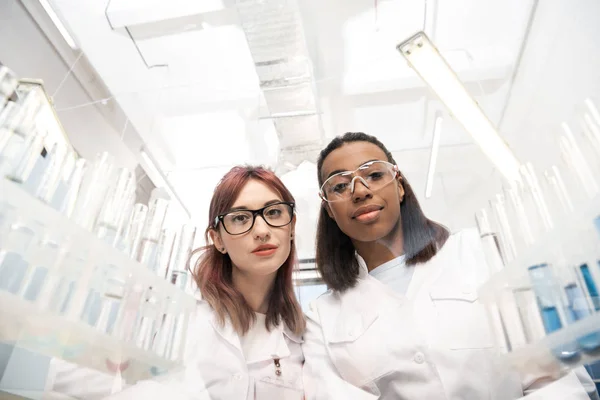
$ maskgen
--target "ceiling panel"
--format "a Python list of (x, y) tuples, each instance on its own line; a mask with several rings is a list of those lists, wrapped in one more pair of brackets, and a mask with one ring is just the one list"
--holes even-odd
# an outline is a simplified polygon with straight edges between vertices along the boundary
[[(129, 27), (133, 40), (124, 29), (111, 29), (104, 13), (104, 4), (74, 0), (52, 0), (87, 55), (160, 165), (172, 173), (169, 177), (188, 207), (203, 216), (214, 185), (214, 176), (224, 173), (229, 165), (247, 162), (298, 162), (315, 156), (318, 148), (307, 147), (321, 134), (318, 124), (303, 125), (291, 119), (277, 120), (278, 127), (294, 133), (290, 138), (278, 138), (272, 120), (264, 120), (271, 108), (289, 111), (292, 106), (315, 109), (317, 115), (327, 121), (328, 136), (359, 130), (378, 136), (395, 154), (402, 169), (414, 179), (421, 197), (428, 166), (433, 118), (439, 110), (446, 114), (441, 140), (442, 144), (432, 199), (426, 201), (427, 207), (440, 215), (449, 212), (449, 201), (465, 194), (491, 173), (491, 165), (459, 125), (448, 117), (444, 109), (394, 48), (397, 43), (423, 27), (427, 3), (427, 26), (440, 50), (493, 121), (501, 119), (514, 67), (533, 0), (476, 1), (407, 0), (298, 0), (304, 25), (291, 27), (285, 24), (286, 16), (280, 15), (281, 26), (275, 23), (273, 35), (261, 31), (252, 36), (252, 20), (245, 20), (244, 33), (233, 1), (227, 1), (203, 13), (192, 0), (172, 2), (167, 19), (155, 13)], [(269, 63), (275, 56), (284, 59), (290, 49), (277, 40), (276, 32), (296, 39), (304, 31), (319, 90), (326, 85), (322, 98), (289, 94), (281, 101), (261, 95), (257, 70), (248, 45), (249, 38)], [(305, 178), (306, 190), (296, 189), (300, 204), (312, 204), (314, 191)], [(129, 17), (135, 16), (135, 7), (148, 11), (148, 4), (137, 0), (126, 7)], [(261, 79), (280, 72), (259, 65)], [(256, 8), (258, 0), (243, 2)], [(208, 166), (222, 166), (207, 174)], [(259, 14), (254, 22), (267, 17)], [(306, 72), (306, 62), (299, 71)]]

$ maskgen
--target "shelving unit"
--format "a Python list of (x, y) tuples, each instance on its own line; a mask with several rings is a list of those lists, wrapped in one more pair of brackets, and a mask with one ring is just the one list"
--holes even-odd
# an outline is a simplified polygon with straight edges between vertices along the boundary
[[(528, 269), (529, 266), (538, 265), (552, 260), (555, 255), (564, 247), (577, 246), (583, 235), (595, 234), (594, 221), (600, 214), (600, 194), (583, 206), (576, 210), (568, 218), (564, 218), (534, 244), (501, 270), (495, 273), (479, 288), (478, 292), (480, 301), (487, 306), (494, 305), (505, 294), (510, 294), (522, 291), (532, 290)], [(546, 336), (540, 340), (514, 349), (506, 355), (508, 360), (516, 367), (524, 371), (548, 370), (572, 367), (591, 363), (600, 359), (600, 351), (590, 354), (580, 351), (581, 356), (574, 359), (569, 363), (559, 360), (553, 355), (552, 350), (592, 333), (600, 331), (600, 312), (593, 312), (586, 318), (565, 326), (561, 329)], [(589, 267), (597, 270), (595, 276), (600, 276), (600, 266), (595, 262)], [(590, 254), (583, 262), (595, 261), (598, 254)]]
[[(79, 365), (114, 374), (116, 366), (120, 365), (122, 377), (130, 383), (162, 373), (177, 366), (178, 361), (162, 357), (151, 351), (141, 349), (131, 342), (125, 342), (111, 335), (104, 333), (80, 319), (79, 307), (85, 299), (96, 266), (100, 264), (117, 266), (119, 275), (144, 287), (149, 287), (161, 298), (178, 304), (178, 308), (183, 313), (191, 313), (196, 306), (196, 299), (176, 287), (74, 223), (52, 208), (32, 196), (16, 184), (7, 180), (0, 180), (0, 205), (11, 209), (12, 219), (20, 224), (39, 227), (31, 243), (40, 241), (46, 234), (70, 239), (71, 246), (84, 249), (90, 260), (81, 271), (76, 271), (77, 287), (70, 303), (75, 304), (75, 308), (70, 307), (61, 315), (42, 310), (39, 305), (6, 291), (0, 291), (0, 340), (45, 355), (60, 358)], [(22, 258), (33, 260), (30, 254), (23, 253)], [(34, 249), (36, 245), (30, 245), (26, 249)]]
[(480, 300), (485, 303), (493, 302), (496, 294), (501, 291), (529, 288), (530, 284), (527, 267), (545, 262), (544, 258), (551, 254), (558, 248), (568, 242), (577, 240), (582, 231), (582, 227), (588, 227), (590, 231), (594, 229), (594, 219), (600, 215), (600, 195), (598, 195), (583, 208), (574, 212), (568, 219), (563, 219), (557, 223), (553, 230), (547, 233), (531, 247), (526, 250), (516, 259), (509, 263), (506, 267), (492, 275), (478, 290)]

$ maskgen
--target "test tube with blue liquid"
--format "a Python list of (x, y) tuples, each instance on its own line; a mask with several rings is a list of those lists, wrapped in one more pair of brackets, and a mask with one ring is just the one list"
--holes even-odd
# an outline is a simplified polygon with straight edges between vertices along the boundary
[[(526, 343), (532, 343), (544, 337), (545, 333), (537, 304), (535, 295), (531, 289), (522, 287), (512, 290), (506, 297), (507, 305), (507, 309), (501, 311), (504, 313), (508, 312), (507, 318), (514, 321), (521, 326), (524, 337)], [(507, 207), (507, 202), (505, 194), (497, 194), (494, 199), (490, 202), (490, 207), (495, 220), (498, 233), (501, 253), (505, 264), (513, 263), (519, 253), (517, 244), (518, 232), (514, 225), (511, 226), (511, 221)], [(513, 342), (518, 346), (521, 341), (518, 339)], [(516, 312), (512, 311), (513, 298)], [(514, 330), (518, 333), (518, 328)]]
[[(542, 264), (529, 267), (528, 269), (532, 285), (536, 295), (546, 333), (550, 334), (564, 328), (563, 319), (561, 316), (561, 306), (558, 294), (558, 286), (555, 281), (547, 264)], [(556, 357), (565, 362), (576, 362), (580, 358), (579, 345), (574, 341), (565, 343), (558, 347), (553, 348), (552, 351)]]
[[(522, 242), (526, 249), (534, 245), (539, 238), (544, 236), (554, 228), (555, 224), (550, 214), (550, 210), (531, 164), (525, 164), (521, 169), (521, 174), (523, 179), (521, 191), (512, 187), (508, 192), (520, 231)], [(546, 334), (553, 333), (572, 321), (569, 306), (569, 301), (565, 300), (566, 295), (562, 291), (562, 280), (557, 280), (553, 275), (547, 262), (541, 262), (528, 267), (532, 287), (535, 293)], [(578, 341), (571, 341), (552, 349), (553, 354), (563, 362), (573, 362), (580, 358)], [(556, 257), (552, 252), (556, 249), (543, 249), (549, 252), (542, 257)], [(576, 293), (571, 289), (570, 294)], [(565, 266), (559, 265), (559, 269)]]
[[(590, 280), (584, 278), (588, 271), (587, 264), (580, 264), (582, 254), (587, 253), (581, 239), (571, 243), (562, 244), (554, 251), (558, 256), (557, 260), (559, 284), (564, 288), (564, 293), (566, 297), (566, 322), (570, 324), (589, 317), (592, 311), (586, 295), (584, 289), (591, 293), (589, 286)], [(560, 171), (557, 166), (553, 166), (545, 174), (546, 179), (547, 195), (550, 204), (554, 205), (552, 210), (556, 220), (568, 220), (574, 210), (573, 202), (564, 182)], [(600, 331), (589, 333), (576, 339), (582, 350), (587, 353), (594, 353), (600, 350)], [(587, 232), (579, 233), (589, 236)]]
[[(588, 292), (593, 305), (595, 311), (600, 311), (600, 299), (597, 286), (593, 276), (587, 264), (583, 264), (579, 267), (580, 269), (581, 275)], [(600, 264), (600, 260), (598, 263)]]

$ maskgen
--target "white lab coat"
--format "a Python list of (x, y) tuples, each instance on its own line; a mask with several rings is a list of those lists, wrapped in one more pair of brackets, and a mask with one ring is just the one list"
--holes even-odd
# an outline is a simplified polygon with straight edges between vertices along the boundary
[[(350, 399), (387, 400), (409, 399), (512, 400), (520, 398), (540, 383), (539, 376), (521, 376), (504, 361), (497, 351), (484, 307), (477, 300), (476, 288), (486, 267), (479, 239), (475, 231), (464, 231), (451, 236), (438, 254), (427, 263), (416, 265), (406, 296), (398, 295), (383, 283), (370, 276), (362, 258), (360, 274), (357, 285), (340, 294), (330, 291), (322, 295), (311, 304), (303, 349), (306, 360), (304, 368), (306, 398), (310, 400)], [(576, 374), (572, 373), (551, 383), (526, 398), (550, 400), (589, 399)], [(593, 389), (593, 384), (588, 374), (581, 368), (581, 379)]]
[[(114, 381), (113, 377), (90, 370), (83, 370), (67, 363), (54, 363), (54, 368), (60, 371), (54, 371), (53, 395), (44, 398), (77, 399), (144, 400), (222, 400), (229, 399), (268, 400), (272, 399), (299, 400), (303, 398), (302, 372), (303, 356), (301, 347), (302, 339), (287, 328), (280, 325), (269, 332), (268, 338), (261, 346), (259, 352), (253, 352), (253, 359), (245, 359), (243, 354), (239, 336), (228, 322), (221, 328), (216, 319), (216, 315), (206, 302), (199, 302), (196, 312), (192, 317), (188, 331), (184, 356), (184, 366), (156, 379), (140, 382), (110, 396)], [(281, 375), (277, 375), (274, 359), (279, 358)]]

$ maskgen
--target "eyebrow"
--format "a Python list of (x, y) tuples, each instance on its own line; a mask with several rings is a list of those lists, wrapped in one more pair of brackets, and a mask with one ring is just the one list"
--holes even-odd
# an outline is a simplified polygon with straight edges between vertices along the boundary
[[(333, 171), (323, 180), (326, 180), (330, 178), (332, 176), (339, 173), (343, 172), (347, 172), (350, 170), (343, 170), (339, 169), (334, 171)], [(374, 159), (370, 159), (372, 160), (365, 161), (360, 164), (357, 168), (367, 163), (375, 161), (382, 161), (384, 160)]]
[[(243, 205), (241, 206), (234, 207), (229, 210), (229, 212), (235, 211), (246, 210), (251, 211), (250, 207), (244, 206)], [(266, 202), (263, 207), (269, 206), (269, 205), (282, 202), (283, 201), (279, 199), (275, 199)]]

